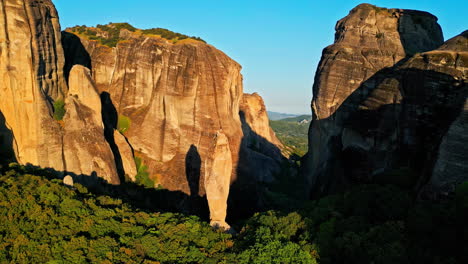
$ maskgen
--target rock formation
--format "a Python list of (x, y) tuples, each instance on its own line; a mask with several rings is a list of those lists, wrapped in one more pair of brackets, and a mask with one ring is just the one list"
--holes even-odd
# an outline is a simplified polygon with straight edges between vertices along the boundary
[(227, 211), (227, 201), (229, 193), (230, 183), (230, 179), (224, 176), (227, 175), (231, 175), (233, 167), (232, 155), (228, 138), (222, 131), (218, 131), (215, 136), (209, 150), (210, 156), (205, 159), (205, 188), (210, 211), (210, 217), (211, 225), (228, 230), (231, 227), (225, 222)]
[(9, 148), (14, 150), (17, 161), (24, 164), (28, 163), (44, 167), (51, 167), (63, 172), (61, 125), (52, 118), (53, 113), (52, 102), (63, 98), (66, 91), (65, 80), (63, 76), (64, 55), (60, 45), (53, 45), (60, 42), (60, 28), (57, 13), (51, 1), (46, 1), (42, 4), (38, 4), (34, 1), (2, 0), (0, 6), (0, 110), (5, 120), (5, 127), (11, 131), (12, 138), (11, 142), (2, 142), (2, 148)]
[[(365, 4), (354, 8), (348, 16), (337, 23), (335, 43), (325, 49), (317, 71), (314, 87), (314, 98), (312, 102), (313, 118), (309, 135), (309, 152), (306, 159), (308, 181), (313, 196), (342, 189), (354, 182), (385, 181), (392, 175), (390, 181), (404, 181), (409, 185), (421, 184), (428, 179), (434, 160), (434, 154), (440, 142), (440, 138), (446, 131), (450, 122), (454, 120), (466, 95), (463, 83), (466, 78), (465, 58), (459, 44), (454, 50), (449, 41), (438, 50), (430, 51), (439, 47), (442, 43), (442, 33), (435, 17), (428, 13), (410, 10), (385, 9)], [(404, 170), (403, 175), (394, 175), (394, 170)], [(425, 52), (420, 55), (414, 52)]]
[[(274, 153), (285, 148), (284, 146), (276, 136), (269, 124), (269, 120), (264, 102), (260, 95), (256, 93), (251, 94), (244, 94), (240, 103), (241, 120), (244, 124), (243, 128), (244, 136), (253, 139), (257, 137), (254, 148), (256, 148), (268, 152), (272, 152), (268, 156), (274, 157), (279, 160), (283, 158), (282, 154)], [(275, 147), (274, 149), (267, 149), (270, 147), (262, 145), (262, 139), (265, 140)]]
[[(189, 39), (174, 43), (163, 38), (122, 29), (116, 47), (103, 46), (98, 40), (92, 40), (83, 34), (69, 29), (79, 36), (79, 39), (69, 33), (65, 33), (64, 42), (67, 54), (73, 54), (70, 64), (89, 64), (99, 92), (108, 94), (119, 117), (129, 119), (130, 124), (124, 134), (137, 156), (141, 157), (148, 166), (152, 178), (165, 188), (172, 190), (181, 190), (190, 194), (190, 185), (187, 181), (186, 169), (184, 165), (191, 146), (195, 146), (202, 161), (207, 160), (212, 139), (221, 128), (229, 139), (234, 167), (236, 166), (242, 133), (239, 116), (239, 103), (242, 96), (242, 79), (239, 65), (217, 49), (200, 41)], [(205, 195), (204, 186), (200, 183), (193, 183), (199, 186), (199, 195)], [(98, 28), (92, 29), (101, 34), (106, 33)], [(223, 176), (230, 179), (236, 174)], [(89, 57), (89, 62), (79, 61)]]
[(468, 101), (467, 99), (463, 109), (460, 115), (452, 124), (444, 137), (439, 149), (438, 156), (429, 185), (431, 191), (435, 191), (438, 193), (449, 193), (453, 192), (456, 186), (461, 183), (468, 180), (468, 165), (466, 161), (468, 154)]
[[(118, 184), (120, 180), (116, 176), (115, 161), (107, 143), (104, 139), (99, 96), (93, 88), (92, 80), (84, 69), (76, 68), (72, 70), (69, 91), (64, 74), (65, 57), (61, 43), (61, 34), (57, 13), (51, 1), (13, 0), (3, 0), (0, 5), (0, 55), (0, 74), (2, 78), (0, 89), (0, 110), (4, 118), (4, 127), (10, 131), (12, 139), (2, 143), (2, 148), (10, 148), (14, 151), (16, 159), (19, 163), (52, 168), (59, 173), (65, 172), (74, 175), (93, 175), (101, 177), (114, 184)], [(64, 102), (66, 113), (63, 120), (54, 120), (54, 103)]]
[[(244, 128), (239, 113), (243, 96), (241, 66), (223, 53), (200, 39), (166, 31), (160, 37), (158, 29), (138, 30), (125, 23), (115, 24), (93, 28), (79, 27), (60, 34), (58, 15), (51, 1), (19, 0), (3, 0), (0, 5), (0, 77), (0, 118), (1, 154), (14, 153), (14, 157), (19, 163), (51, 168), (78, 181), (93, 185), (99, 177), (111, 184), (119, 184), (124, 177), (135, 181), (137, 173), (134, 157), (140, 157), (149, 168), (150, 178), (169, 190), (178, 190), (194, 196), (208, 196), (213, 224), (224, 226), (230, 184), (237, 181), (242, 171), (239, 167), (255, 169), (258, 175), (244, 174), (245, 182), (255, 185), (259, 181), (271, 181), (283, 158), (280, 150), (281, 146), (269, 127), (263, 102), (258, 95), (246, 95), (243, 102)], [(238, 163), (242, 147), (250, 155), (244, 166)], [(265, 149), (261, 151), (251, 151), (256, 147)], [(276, 166), (272, 170), (269, 164)]]
[[(64, 117), (63, 155), (66, 162), (66, 171), (81, 175), (99, 176), (110, 183), (117, 184), (120, 182), (116, 167), (113, 153), (104, 136), (104, 127), (102, 119), (101, 106), (101, 100), (92, 80), (88, 69), (80, 65), (76, 65), (72, 69), (69, 75), (69, 88), (68, 95), (65, 101), (66, 109), (66, 113)], [(91, 184), (96, 179), (89, 179)]]
[[(274, 132), (269, 125), (269, 121), (266, 109), (262, 98), (256, 93), (252, 94), (244, 94), (241, 101), (240, 108), (240, 116), (242, 124), (242, 128), (244, 136), (241, 151), (241, 159), (246, 162), (241, 162), (241, 170), (243, 174), (251, 174), (250, 179), (254, 178), (261, 182), (270, 182), (274, 181), (274, 176), (280, 173), (281, 168), (281, 164), (288, 155), (288, 151), (276, 136)], [(256, 168), (264, 168), (262, 171)]]
[[(213, 168), (200, 165), (212, 157), (210, 146), (217, 132), (221, 130), (228, 139), (232, 162), (232, 174), (223, 176), (231, 182), (256, 185), (257, 182), (272, 181), (280, 169), (280, 162), (284, 159), (279, 148), (283, 147), (269, 127), (263, 100), (257, 95), (243, 95), (241, 69), (240, 65), (215, 48), (201, 41), (193, 39), (171, 40), (145, 33), (149, 30), (138, 30), (127, 24), (111, 24), (94, 28), (69, 28), (64, 33), (64, 45), (69, 69), (75, 64), (85, 65), (90, 68), (98, 89), (103, 94), (108, 95), (108, 100), (115, 110), (115, 117), (106, 119), (127, 119), (130, 126), (123, 133), (137, 156), (142, 158), (148, 166), (151, 176), (157, 183), (170, 190), (180, 190), (192, 196), (208, 196), (205, 189), (206, 174)], [(107, 45), (112, 33), (117, 42), (111, 45)], [(109, 123), (118, 130), (117, 121)], [(256, 194), (254, 189), (249, 197), (253, 199)], [(241, 188), (244, 196), (246, 196), (245, 188)], [(256, 148), (262, 151), (251, 151)], [(246, 160), (243, 154), (249, 155)]]

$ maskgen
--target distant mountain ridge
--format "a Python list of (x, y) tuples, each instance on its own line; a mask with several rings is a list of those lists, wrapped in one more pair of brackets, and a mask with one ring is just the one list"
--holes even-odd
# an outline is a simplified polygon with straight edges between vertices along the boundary
[(283, 113), (268, 111), (267, 112), (268, 116), (270, 120), (279, 120), (287, 118), (291, 118), (299, 116), (299, 115)]
[(310, 122), (312, 119), (312, 115), (301, 115), (297, 116), (288, 118), (281, 119), (278, 121), (291, 122), (306, 123), (310, 123)]

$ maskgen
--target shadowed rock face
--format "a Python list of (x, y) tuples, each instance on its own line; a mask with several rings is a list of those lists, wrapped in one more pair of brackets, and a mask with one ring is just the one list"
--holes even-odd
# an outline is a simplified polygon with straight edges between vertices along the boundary
[[(362, 4), (353, 9), (348, 16), (337, 22), (335, 43), (325, 49), (318, 67), (313, 88), (314, 98), (312, 102), (313, 119), (309, 134), (309, 152), (306, 158), (307, 181), (314, 195), (318, 195), (343, 188), (355, 180), (361, 181), (395, 166), (393, 148), (400, 148), (398, 136), (402, 133), (394, 131), (396, 125), (411, 125), (410, 121), (419, 118), (409, 113), (410, 117), (405, 120), (401, 111), (403, 100), (416, 109), (426, 102), (436, 89), (422, 93), (424, 86), (412, 87), (409, 83), (406, 87), (401, 87), (401, 76), (407, 76), (406, 81), (411, 82), (410, 76), (431, 76), (423, 64), (420, 69), (412, 70), (413, 66), (408, 64), (396, 70), (397, 65), (403, 64), (408, 57), (416, 53), (432, 50), (440, 46), (443, 42), (442, 33), (436, 17), (428, 13), (419, 11), (381, 8), (366, 4)], [(417, 95), (423, 95), (423, 99), (414, 101)], [(369, 136), (370, 132), (379, 134)]]
[(287, 151), (284, 146), (279, 140), (269, 125), (269, 121), (265, 105), (262, 98), (256, 93), (251, 94), (244, 94), (241, 101), (240, 108), (240, 116), (242, 124), (242, 128), (244, 136), (242, 141), (241, 156), (240, 173), (250, 175), (248, 178), (261, 182), (273, 182), (275, 176), (281, 172), (281, 164), (287, 155)]
[(271, 129), (265, 105), (262, 98), (259, 94), (255, 93), (251, 94), (244, 94), (240, 105), (241, 119), (246, 123), (243, 127), (244, 137), (252, 141), (250, 147), (258, 150), (264, 154), (280, 162), (284, 158), (280, 151), (285, 149), (284, 145), (279, 140), (276, 136), (274, 131)]
[(452, 124), (444, 137), (439, 149), (437, 161), (435, 165), (432, 177), (429, 186), (429, 190), (435, 191), (438, 193), (449, 193), (453, 191), (458, 184), (468, 180), (468, 166), (466, 159), (468, 152), (468, 100), (467, 100), (462, 111), (457, 119)]
[[(118, 184), (119, 180), (116, 174), (115, 161), (107, 143), (104, 139), (99, 96), (93, 88), (92, 81), (84, 68), (75, 68), (69, 81), (71, 89), (69, 91), (64, 76), (64, 54), (61, 42), (60, 27), (56, 10), (51, 1), (15, 0), (5, 0), (0, 3), (0, 73), (2, 77), (0, 84), (0, 110), (4, 118), (5, 127), (11, 132), (12, 141), (2, 143), (2, 148), (10, 148), (14, 150), (17, 162), (50, 168), (73, 175), (93, 175), (101, 177), (113, 184)], [(66, 112), (63, 120), (57, 122), (53, 117), (53, 101), (64, 100)]]

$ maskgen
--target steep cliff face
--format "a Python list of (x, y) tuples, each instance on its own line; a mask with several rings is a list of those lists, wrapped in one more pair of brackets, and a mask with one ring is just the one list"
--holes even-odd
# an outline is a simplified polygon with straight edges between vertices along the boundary
[[(101, 100), (93, 82), (88, 69), (80, 65), (76, 65), (72, 69), (69, 75), (69, 88), (68, 95), (65, 102), (67, 112), (64, 117), (63, 152), (67, 171), (84, 175), (97, 177), (98, 176), (110, 183), (116, 184), (121, 183), (117, 171), (113, 153), (104, 136), (104, 127), (102, 119), (102, 111)], [(92, 184), (96, 179), (85, 177), (83, 179)]]
[[(239, 106), (242, 96), (242, 77), (240, 73), (241, 66), (216, 48), (194, 39), (170, 40), (151, 34), (145, 34), (127, 24), (113, 24), (104, 27), (80, 29), (71, 29), (64, 33), (64, 43), (68, 61), (67, 70), (74, 64), (81, 64), (90, 68), (104, 104), (104, 121), (107, 130), (117, 129), (121, 131), (130, 145), (136, 156), (142, 158), (153, 181), (167, 189), (181, 191), (190, 195), (191, 199), (207, 196), (212, 224), (225, 228), (229, 228), (225, 222), (228, 195), (231, 183), (237, 181), (239, 153), (243, 136), (241, 122), (239, 116)], [(111, 45), (105, 45), (111, 36), (116, 42)], [(87, 35), (88, 31), (95, 32), (97, 38)], [(123, 165), (129, 161), (122, 156)], [(128, 170), (123, 166), (124, 173), (128, 175)], [(123, 153), (119, 145), (119, 154)], [(213, 146), (214, 137), (217, 143)]]
[[(262, 98), (256, 93), (251, 94), (244, 94), (240, 104), (240, 116), (242, 124), (243, 135), (241, 159), (246, 162), (241, 162), (241, 166), (239, 169), (244, 174), (250, 174), (252, 179), (256, 179), (261, 182), (269, 182), (274, 181), (274, 176), (280, 173), (281, 165), (287, 155), (287, 151), (283, 144), (279, 141), (274, 132), (269, 125), (269, 121), (265, 105)], [(264, 168), (260, 170), (257, 168)]]
[[(397, 169), (405, 168), (414, 173), (408, 173), (406, 181), (411, 186), (417, 184), (421, 185), (427, 182), (430, 177), (441, 139), (454, 119), (458, 116), (468, 94), (466, 83), (468, 57), (466, 44), (453, 46), (449, 43), (466, 43), (466, 35), (461, 35), (449, 41), (440, 49), (415, 55), (404, 63), (388, 71), (381, 71), (373, 77), (373, 88), (368, 90), (367, 96), (358, 104), (355, 112), (351, 114), (344, 126), (342, 139), (342, 158), (353, 160), (354, 164), (344, 162), (344, 167), (349, 176), (359, 179), (371, 179), (388, 178), (388, 172)], [(367, 171), (362, 170), (359, 165), (366, 165)], [(402, 179), (392, 179), (397, 181)]]
[[(104, 139), (99, 96), (92, 88), (91, 80), (84, 70), (77, 68), (72, 71), (69, 91), (65, 81), (64, 70), (64, 54), (61, 42), (61, 34), (57, 13), (51, 1), (15, 0), (5, 0), (0, 2), (0, 73), (2, 77), (0, 85), (0, 108), (4, 121), (2, 134), (10, 135), (1, 143), (3, 148), (13, 150), (16, 159), (19, 163), (51, 168), (60, 173), (64, 172), (74, 175), (92, 175), (106, 179), (110, 183), (118, 184), (119, 180), (115, 172), (115, 161), (107, 143)], [(57, 114), (60, 110), (66, 111), (65, 117)]]
[(446, 73), (449, 69), (451, 74), (455, 73), (453, 83), (459, 90), (459, 96), (455, 92), (452, 96), (458, 96), (457, 100), (457, 105), (465, 98), (464, 106), (459, 110), (455, 108), (450, 117), (455, 113), (459, 112), (459, 114), (449, 128), (443, 139), (437, 154), (437, 158), (431, 179), (426, 189), (433, 194), (444, 194), (452, 192), (458, 184), (468, 180), (468, 166), (466, 159), (468, 152), (468, 87), (467, 83), (468, 75), (468, 30), (463, 33), (448, 41), (440, 48), (437, 51), (427, 54), (432, 57), (431, 62), (442, 67), (447, 66)]
[(59, 172), (63, 170), (61, 127), (52, 117), (53, 113), (52, 102), (62, 98), (66, 91), (65, 80), (62, 73), (64, 62), (63, 51), (60, 46), (52, 45), (60, 42), (60, 28), (57, 13), (51, 1), (45, 1), (41, 4), (36, 1), (26, 1), (4, 0), (0, 4), (0, 110), (5, 120), (4, 131), (8, 129), (12, 136), (2, 143), (2, 148), (8, 148), (13, 149), (17, 160), (21, 163), (56, 168)]
[[(385, 104), (389, 107), (393, 104), (399, 104), (403, 99), (399, 92), (398, 79), (390, 78), (383, 82), (385, 74), (391, 74), (393, 67), (404, 62), (405, 58), (417, 52), (422, 52), (438, 48), (443, 42), (442, 33), (436, 17), (428, 13), (419, 11), (381, 8), (366, 4), (362, 4), (353, 9), (348, 16), (337, 22), (335, 43), (325, 49), (318, 67), (313, 88), (314, 98), (312, 102), (313, 119), (309, 134), (309, 152), (306, 158), (308, 186), (312, 186), (314, 195), (338, 189), (349, 183), (350, 179), (343, 176), (349, 173), (350, 165), (353, 169), (351, 178), (365, 178), (380, 171), (385, 165), (374, 166), (368, 164), (367, 152), (370, 144), (377, 148), (382, 147), (381, 152), (392, 143), (382, 145), (377, 142), (366, 142), (366, 137), (360, 131), (345, 129), (349, 124), (360, 126), (362, 121), (353, 121), (354, 115), (363, 101), (374, 103), (373, 110)], [(384, 111), (390, 120), (395, 120), (398, 111)], [(379, 132), (396, 124), (390, 121), (384, 123), (384, 127), (378, 128)], [(369, 96), (376, 86), (385, 86), (389, 89), (379, 89), (373, 92), (375, 96)], [(374, 119), (365, 121), (362, 125), (380, 123)], [(384, 135), (381, 140), (396, 141), (389, 135)], [(386, 163), (386, 159), (382, 157), (371, 157)]]
[[(242, 132), (239, 116), (239, 104), (242, 94), (242, 78), (239, 65), (217, 49), (200, 41), (187, 39), (174, 43), (158, 36), (148, 35), (120, 28), (117, 47), (109, 47), (76, 31), (72, 30), (80, 39), (70, 33), (65, 33), (64, 44), (73, 64), (83, 64), (90, 67), (99, 92), (109, 96), (109, 101), (115, 109), (114, 116), (106, 118), (114, 120), (113, 124), (118, 129), (122, 120), (126, 120), (124, 134), (137, 156), (141, 157), (148, 166), (151, 176), (157, 183), (171, 190), (180, 190), (191, 194), (190, 186), (197, 186), (197, 195), (203, 196), (205, 192), (203, 181), (205, 170), (203, 163), (209, 157), (212, 140), (218, 130), (223, 130), (228, 140), (234, 167), (237, 163)], [(190, 182), (186, 167), (198, 168), (200, 176), (195, 184)], [(202, 164), (189, 164), (192, 156), (199, 156)], [(92, 29), (100, 36), (106, 37), (106, 32), (96, 28)], [(230, 179), (235, 180), (235, 174), (222, 176)]]
[(451, 125), (441, 144), (438, 152), (438, 156), (429, 185), (429, 191), (445, 194), (453, 192), (457, 185), (468, 180), (468, 165), (466, 162), (466, 158), (468, 154), (468, 100), (467, 100), (462, 111), (457, 119)]
[[(254, 137), (258, 136), (264, 139), (272, 144), (277, 147), (276, 151), (285, 147), (283, 145), (276, 136), (274, 132), (271, 128), (269, 124), (269, 120), (264, 102), (261, 96), (256, 93), (252, 94), (244, 94), (240, 105), (241, 119), (243, 123), (249, 127), (249, 129), (244, 129), (244, 136), (249, 137)], [(257, 148), (262, 149), (261, 142), (257, 142)]]

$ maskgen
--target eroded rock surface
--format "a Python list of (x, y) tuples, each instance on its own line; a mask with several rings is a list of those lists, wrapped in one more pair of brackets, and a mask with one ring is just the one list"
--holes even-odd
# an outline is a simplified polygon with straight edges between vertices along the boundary
[[(3, 134), (9, 136), (1, 143), (3, 148), (13, 150), (16, 159), (19, 163), (54, 169), (57, 173), (64, 174), (94, 176), (100, 177), (114, 184), (120, 183), (116, 173), (113, 155), (109, 151), (109, 147), (103, 136), (103, 129), (100, 98), (93, 86), (91, 78), (84, 68), (74, 68), (71, 74), (69, 91), (64, 74), (65, 58), (61, 42), (61, 32), (57, 12), (51, 1), (17, 0), (5, 0), (0, 2), (0, 77), (0, 110), (4, 124), (0, 126)], [(54, 103), (65, 101), (63, 120), (54, 120)], [(62, 119), (57, 114), (56, 119)]]
[[(68, 96), (65, 101), (67, 111), (64, 117), (64, 134), (63, 139), (64, 143), (63, 150), (67, 171), (76, 175), (81, 175), (99, 177), (112, 184), (119, 184), (120, 182), (116, 167), (113, 153), (104, 136), (104, 127), (102, 118), (100, 97), (96, 89), (88, 69), (80, 65), (76, 65), (72, 69), (69, 76), (69, 87)], [(83, 177), (84, 180), (88, 180), (92, 184), (96, 179)]]
[(287, 149), (283, 145), (276, 136), (274, 132), (269, 125), (269, 121), (265, 105), (262, 98), (256, 93), (251, 94), (244, 94), (241, 101), (240, 108), (240, 116), (242, 124), (243, 136), (241, 154), (241, 163), (239, 169), (242, 174), (251, 175), (245, 179), (255, 179), (260, 182), (271, 182), (275, 180), (275, 176), (279, 174), (281, 170), (281, 164), (288, 155)]
[[(423, 52), (435, 49), (443, 43), (442, 32), (435, 16), (425, 12), (410, 10), (380, 8), (367, 4), (362, 4), (353, 9), (348, 16), (337, 22), (335, 43), (325, 49), (318, 67), (313, 88), (314, 98), (312, 102), (313, 119), (309, 134), (309, 152), (306, 157), (308, 186), (312, 186), (313, 196), (342, 188), (355, 180), (367, 180), (371, 175), (378, 174), (394, 165), (387, 159), (394, 154), (386, 155), (385, 151), (392, 153), (393, 148), (400, 148), (398, 136), (402, 133), (391, 132), (399, 122), (400, 106), (404, 98), (409, 96), (400, 94), (400, 72), (393, 77), (395, 68), (417, 52)], [(408, 92), (415, 95), (419, 94), (422, 88), (412, 88), (408, 85)], [(354, 114), (360, 109), (361, 116)], [(371, 132), (379, 135), (369, 136)], [(371, 152), (370, 148), (379, 149)], [(418, 104), (427, 99), (421, 99)]]
[(52, 45), (60, 42), (60, 28), (57, 13), (51, 1), (39, 1), (2, 0), (0, 6), (0, 110), (5, 120), (5, 127), (12, 133), (12, 138), (6, 142), (2, 142), (2, 147), (14, 150), (17, 161), (23, 164), (29, 163), (36, 166), (50, 167), (63, 172), (61, 127), (52, 117), (53, 113), (52, 102), (62, 98), (66, 90), (65, 81), (63, 77), (64, 55), (60, 45)]
[(468, 166), (467, 162), (468, 150), (468, 100), (467, 100), (462, 111), (457, 119), (452, 124), (443, 139), (439, 150), (437, 160), (429, 186), (433, 188), (429, 189), (435, 190), (439, 193), (452, 193), (457, 185), (468, 180)]
[(232, 154), (230, 148), (229, 140), (223, 131), (218, 131), (213, 139), (211, 146), (209, 146), (209, 155), (205, 161), (205, 179), (204, 183), (210, 211), (210, 221), (212, 226), (223, 228), (227, 230), (231, 227), (225, 222), (227, 211), (227, 203), (230, 186), (230, 179), (224, 176), (231, 175), (233, 167)]
[(124, 170), (124, 175), (126, 175), (131, 181), (135, 182), (136, 180), (137, 170), (134, 158), (133, 151), (131, 147), (128, 143), (126, 139), (121, 133), (116, 130), (114, 130), (114, 134), (113, 136), (121, 158), (123, 170)]
[[(148, 166), (151, 177), (164, 187), (173, 190), (181, 190), (190, 194), (190, 188), (187, 178), (185, 164), (190, 149), (193, 145), (202, 161), (206, 160), (212, 139), (218, 130), (222, 129), (229, 139), (234, 167), (236, 166), (242, 133), (239, 116), (239, 104), (242, 94), (242, 79), (239, 65), (217, 49), (200, 41), (186, 40), (174, 44), (165, 39), (141, 34), (124, 29), (120, 30), (120, 42), (113, 48), (103, 45), (82, 35), (79, 40), (73, 34), (65, 38), (65, 45), (69, 54), (75, 54), (73, 63), (87, 64), (82, 59), (89, 55), (93, 77), (100, 92), (108, 93), (119, 116), (127, 117), (130, 121), (130, 125), (124, 133), (130, 144), (138, 156), (142, 157)], [(204, 186), (194, 182), (201, 187), (198, 195), (205, 195)], [(223, 175), (230, 180), (232, 175)]]

